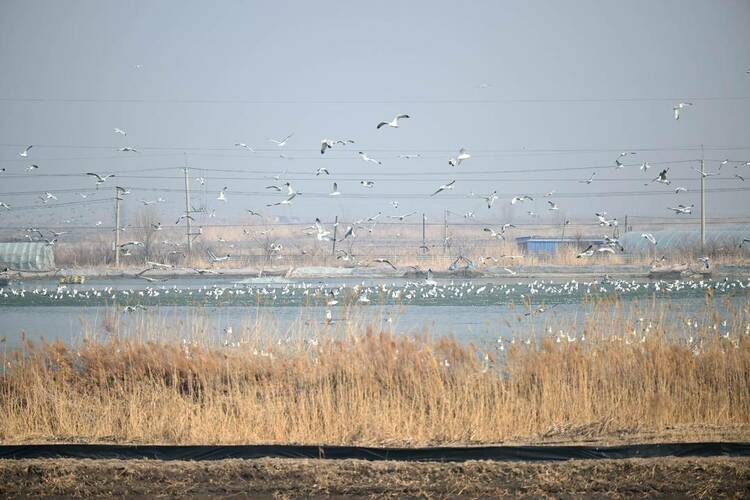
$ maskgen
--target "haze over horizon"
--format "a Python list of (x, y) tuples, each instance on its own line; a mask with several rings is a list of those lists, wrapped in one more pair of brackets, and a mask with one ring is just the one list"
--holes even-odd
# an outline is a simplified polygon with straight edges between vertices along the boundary
[[(302, 2), (222, 2), (219, 9), (200, 2), (7, 1), (0, 4), (0, 168), (0, 201), (12, 207), (0, 210), (0, 226), (59, 224), (68, 219), (89, 225), (100, 219), (111, 227), (115, 184), (132, 190), (123, 202), (124, 221), (132, 224), (144, 201), (167, 200), (157, 205), (167, 226), (184, 210), (182, 166), (189, 165), (194, 206), (216, 211), (216, 218), (200, 221), (251, 221), (245, 209), (302, 221), (363, 218), (379, 212), (392, 215), (418, 211), (440, 220), (447, 208), (459, 224), (464, 213), (473, 210), (477, 221), (532, 221), (558, 223), (567, 217), (594, 221), (594, 212), (603, 210), (621, 220), (626, 215), (677, 219), (698, 216), (699, 158), (706, 159), (708, 195), (709, 218), (748, 217), (750, 176), (750, 3), (743, 1), (700, 2), (696, 1), (472, 2), (470, 7), (447, 2), (312, 3)], [(291, 206), (265, 207), (285, 197), (265, 189), (277, 174), (302, 193)], [(323, 138), (355, 140), (320, 155), (320, 142)], [(473, 157), (454, 168), (447, 163), (463, 146)], [(399, 113), (410, 114), (397, 128), (375, 126)], [(693, 215), (679, 217), (666, 207), (695, 204)], [(117, 175), (99, 187), (85, 172)], [(666, 167), (672, 184), (648, 183)], [(449, 180), (456, 180), (454, 191), (428, 196)], [(614, 167), (620, 152), (634, 151), (621, 170)], [(692, 102), (675, 121), (672, 107), (679, 102)], [(482, 198), (495, 190), (500, 198), (490, 210)], [(510, 205), (512, 196), (530, 194), (535, 201)], [(383, 162), (379, 167), (358, 157), (359, 150)], [(267, 141), (294, 134), (283, 148)], [(547, 199), (559, 204), (559, 212), (548, 211)], [(341, 196), (327, 196), (337, 181)], [(373, 180), (374, 188), (362, 188), (360, 180)], [(226, 203), (215, 199), (226, 185)], [(18, 154), (28, 145), (34, 145), (25, 159)], [(46, 191), (58, 200), (39, 200)], [(332, 174), (314, 176), (320, 166)], [(246, 142), (256, 153), (235, 146)], [(652, 166), (646, 173), (639, 168), (644, 161)], [(117, 151), (126, 145), (140, 152)], [(689, 190), (675, 195), (678, 185)]]

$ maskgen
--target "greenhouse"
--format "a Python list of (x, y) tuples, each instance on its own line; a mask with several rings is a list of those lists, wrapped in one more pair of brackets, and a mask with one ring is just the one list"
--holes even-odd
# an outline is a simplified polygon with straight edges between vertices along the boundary
[(20, 271), (43, 272), (55, 270), (54, 247), (43, 242), (16, 242), (14, 243), (0, 243), (0, 269), (5, 268), (16, 271)]

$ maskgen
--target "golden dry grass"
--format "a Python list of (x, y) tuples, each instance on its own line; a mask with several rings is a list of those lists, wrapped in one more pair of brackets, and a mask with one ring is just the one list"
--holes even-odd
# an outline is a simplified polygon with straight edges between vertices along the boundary
[(448, 338), (431, 339), (428, 335), (404, 335), (360, 325), (333, 332), (324, 328), (314, 336), (316, 340), (288, 339), (262, 327), (229, 348), (209, 343), (135, 337), (123, 334), (70, 347), (59, 344), (26, 344), (20, 349), (4, 353), (4, 372), (0, 381), (0, 441), (13, 442), (62, 440), (158, 443), (276, 443), (399, 444), (492, 443), (522, 438), (535, 439), (583, 428), (591, 437), (622, 430), (657, 433), (681, 426), (747, 429), (750, 422), (750, 338), (747, 330), (748, 302), (728, 325), (728, 335), (715, 332), (709, 322), (688, 341), (681, 333), (682, 326), (657, 320), (645, 329), (633, 331), (633, 323), (616, 321), (605, 309), (597, 315), (612, 322), (585, 325), (586, 339), (573, 342), (552, 337), (509, 343), (504, 352), (484, 353)]

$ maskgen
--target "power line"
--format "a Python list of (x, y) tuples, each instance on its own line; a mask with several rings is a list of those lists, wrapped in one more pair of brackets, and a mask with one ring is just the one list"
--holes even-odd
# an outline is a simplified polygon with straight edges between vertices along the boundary
[(624, 103), (654, 103), (686, 101), (704, 102), (739, 101), (750, 100), (750, 96), (682, 96), (622, 97), (580, 98), (481, 98), (477, 99), (443, 98), (424, 99), (408, 98), (382, 99), (369, 98), (351, 99), (286, 99), (282, 98), (250, 99), (208, 99), (145, 98), (127, 97), (120, 98), (110, 97), (85, 98), (67, 97), (0, 97), (0, 102), (43, 103), (68, 103), (73, 104), (82, 103), (177, 104), (248, 104), (297, 105), (302, 104), (327, 105), (414, 104), (532, 104), (538, 103), (543, 104), (557, 103), (562, 104)]

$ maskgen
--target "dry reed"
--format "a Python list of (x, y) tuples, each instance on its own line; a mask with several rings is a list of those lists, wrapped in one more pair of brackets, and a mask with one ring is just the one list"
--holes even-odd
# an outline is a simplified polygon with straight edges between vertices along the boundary
[(659, 433), (676, 426), (744, 427), (750, 424), (750, 344), (747, 301), (736, 312), (725, 333), (713, 329), (710, 316), (700, 330), (681, 331), (684, 325), (660, 321), (637, 328), (624, 317), (620, 329), (604, 309), (597, 314), (612, 321), (604, 334), (594, 323), (584, 326), (585, 340), (546, 336), (504, 343), (504, 350), (487, 353), (448, 338), (431, 339), (428, 334), (404, 335), (360, 324), (333, 332), (324, 327), (311, 338), (284, 338), (258, 329), (227, 348), (206, 342), (146, 339), (112, 335), (106, 340), (89, 340), (77, 346), (27, 342), (21, 348), (4, 353), (4, 368), (0, 383), (0, 438), (1, 442), (56, 441), (172, 443), (277, 443), (400, 444), (493, 443), (522, 438), (535, 439), (581, 428), (594, 435), (623, 430)]

